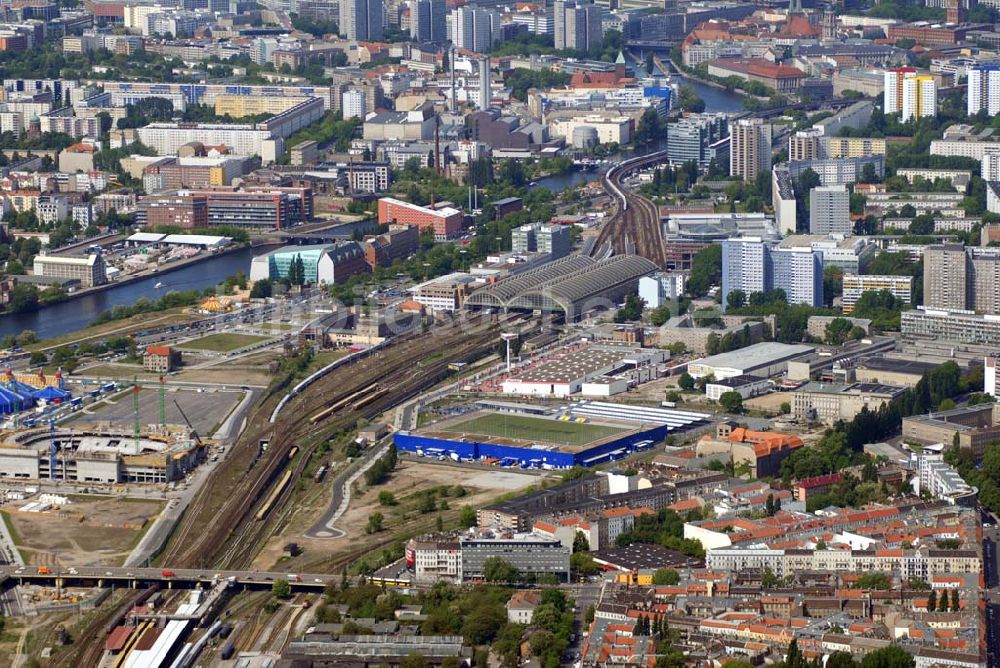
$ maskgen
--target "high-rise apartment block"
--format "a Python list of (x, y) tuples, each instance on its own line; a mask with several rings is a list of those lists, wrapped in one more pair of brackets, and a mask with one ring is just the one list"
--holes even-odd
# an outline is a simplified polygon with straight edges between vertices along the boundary
[(884, 99), (883, 110), (885, 114), (902, 113), (903, 87), (903, 82), (905, 78), (917, 75), (915, 68), (903, 67), (884, 71)]
[(420, 42), (435, 43), (439, 44), (447, 41), (446, 26), (447, 9), (445, 0), (411, 0), (410, 5), (410, 34), (413, 39)]
[(884, 77), (884, 114), (897, 113), (901, 114), (901, 121), (905, 122), (912, 119), (936, 115), (937, 99), (936, 83), (930, 74), (918, 74), (914, 68), (898, 68), (885, 71)]
[(973, 311), (990, 315), (1000, 314), (1000, 254), (991, 249), (967, 248), (957, 243), (927, 247), (924, 253), (924, 305), (930, 308)]
[(910, 304), (912, 300), (913, 276), (845, 274), (843, 280), (842, 308), (845, 315), (852, 313), (858, 300), (864, 292), (879, 292), (886, 289), (899, 301), (905, 304)]
[(788, 144), (788, 156), (789, 160), (809, 160), (818, 159), (824, 157), (821, 144), (821, 140), (823, 136), (823, 131), (816, 128), (812, 128), (800, 131), (789, 137)]
[(722, 241), (722, 308), (727, 309), (729, 294), (738, 289), (747, 297), (756, 292), (765, 292), (780, 288), (785, 292), (789, 303), (801, 303), (818, 306), (823, 304), (823, 260), (820, 252), (807, 247), (781, 248), (754, 236)]
[(730, 127), (730, 173), (749, 181), (754, 180), (759, 173), (769, 171), (771, 166), (771, 125), (763, 123), (761, 119), (741, 119)]
[(813, 188), (810, 193), (810, 234), (852, 234), (853, 228), (850, 218), (850, 195), (845, 185), (832, 185)]
[(1000, 66), (991, 64), (989, 65), (978, 65), (968, 70), (967, 109), (968, 115), (973, 115), (985, 110), (989, 116), (994, 116), (1000, 113)]
[(553, 4), (554, 30), (554, 43), (556, 49), (576, 49), (586, 51), (593, 47), (601, 44), (603, 40), (603, 34), (601, 10), (592, 0), (556, 0)]
[(384, 36), (385, 10), (383, 0), (341, 0), (339, 7), (340, 29), (343, 36), (350, 40), (365, 41), (381, 41)]

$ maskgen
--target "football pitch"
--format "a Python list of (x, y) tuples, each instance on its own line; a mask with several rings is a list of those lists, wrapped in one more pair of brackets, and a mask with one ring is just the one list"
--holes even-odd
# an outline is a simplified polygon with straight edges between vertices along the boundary
[(529, 441), (533, 441), (572, 445), (582, 445), (620, 433), (625, 430), (610, 426), (543, 419), (531, 417), (498, 413), (490, 413), (477, 416), (441, 429), (448, 432), (499, 437)]

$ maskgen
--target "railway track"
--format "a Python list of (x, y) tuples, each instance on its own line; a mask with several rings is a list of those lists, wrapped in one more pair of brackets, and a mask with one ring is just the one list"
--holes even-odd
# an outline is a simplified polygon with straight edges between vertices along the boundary
[[(332, 435), (353, 427), (359, 418), (369, 419), (386, 411), (446, 377), (448, 364), (455, 361), (473, 361), (493, 344), (497, 334), (486, 315), (474, 320), (442, 326), (432, 334), (414, 335), (370, 357), (337, 369), (291, 400), (273, 425), (267, 422), (267, 410), (259, 409), (250, 427), (226, 459), (233, 464), (217, 469), (199, 492), (162, 557), (162, 562), (179, 567), (247, 567), (261, 544), (269, 536), (275, 522), (282, 518), (284, 509), (314, 449)], [(291, 462), (291, 479), (275, 500), (263, 521), (255, 519), (256, 510), (289, 466), (288, 454), (297, 444), (302, 455)], [(349, 402), (330, 414), (314, 421), (309, 418), (375, 383), (380, 387), (367, 396)], [(269, 438), (268, 450), (254, 463), (258, 440)], [(220, 500), (219, 490), (227, 490)]]
[(659, 213), (655, 204), (649, 200), (626, 189), (622, 183), (622, 179), (633, 170), (659, 161), (663, 158), (660, 152), (631, 160), (615, 166), (602, 176), (602, 186), (616, 201), (617, 209), (613, 216), (604, 224), (593, 247), (595, 254), (609, 244), (616, 254), (635, 254), (646, 258), (662, 267), (666, 262), (666, 253), (659, 220)]

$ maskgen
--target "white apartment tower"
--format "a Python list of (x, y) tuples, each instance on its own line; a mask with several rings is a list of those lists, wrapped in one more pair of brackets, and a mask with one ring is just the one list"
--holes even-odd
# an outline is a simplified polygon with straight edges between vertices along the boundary
[(467, 6), (456, 8), (451, 14), (453, 35), (452, 41), (457, 48), (480, 53), (488, 52), (500, 39), (500, 18), (498, 14), (489, 10)]
[(342, 116), (344, 120), (357, 117), (364, 120), (367, 112), (366, 105), (366, 95), (363, 91), (353, 88), (345, 91), (342, 95)]
[(994, 65), (979, 65), (968, 70), (967, 111), (969, 115), (973, 115), (985, 110), (989, 116), (994, 116), (1000, 113), (1000, 66)]
[(585, 51), (603, 42), (603, 32), (601, 10), (592, 0), (556, 0), (553, 4), (554, 44), (557, 49), (576, 49)]

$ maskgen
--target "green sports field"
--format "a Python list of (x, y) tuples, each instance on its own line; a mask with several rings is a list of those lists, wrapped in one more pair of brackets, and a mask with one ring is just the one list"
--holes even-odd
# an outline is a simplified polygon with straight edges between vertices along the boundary
[(441, 429), (449, 432), (480, 435), (570, 445), (582, 445), (620, 433), (625, 430), (614, 427), (584, 423), (567, 422), (516, 415), (489, 412)]

